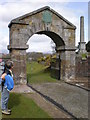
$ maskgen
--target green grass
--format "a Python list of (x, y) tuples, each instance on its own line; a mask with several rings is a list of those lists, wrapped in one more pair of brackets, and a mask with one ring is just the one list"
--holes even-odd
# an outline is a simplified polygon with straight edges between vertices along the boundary
[(12, 114), (8, 116), (7, 115), (3, 115), (3, 118), (50, 118), (50, 116), (43, 110), (38, 106), (37, 105), (32, 99), (27, 97), (26, 95), (22, 94), (11, 93), (10, 96), (9, 103), (8, 107), (12, 109)]
[(39, 83), (52, 82), (56, 82), (57, 80), (51, 77), (50, 74), (50, 68), (49, 70), (48, 66), (43, 65), (36, 62), (30, 62), (32, 63), (27, 63), (27, 77), (28, 83), (32, 84), (35, 83)]

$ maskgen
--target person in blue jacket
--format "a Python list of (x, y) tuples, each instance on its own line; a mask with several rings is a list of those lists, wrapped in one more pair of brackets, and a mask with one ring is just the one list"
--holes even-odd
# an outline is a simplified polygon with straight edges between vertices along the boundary
[(11, 110), (9, 109), (8, 108), (9, 92), (13, 89), (14, 85), (14, 84), (12, 72), (13, 65), (12, 61), (7, 61), (4, 68), (4, 71), (1, 77), (2, 81), (1, 87), (2, 85), (1, 96), (1, 105), (2, 113), (8, 115), (12, 114), (11, 113)]

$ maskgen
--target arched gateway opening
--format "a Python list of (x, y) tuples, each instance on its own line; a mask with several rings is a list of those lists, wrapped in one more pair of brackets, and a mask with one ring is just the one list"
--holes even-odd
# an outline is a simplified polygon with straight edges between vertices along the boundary
[(35, 34), (44, 34), (48, 36), (53, 40), (56, 45), (56, 50), (59, 55), (60, 55), (61, 63), (61, 79), (63, 80), (67, 80), (74, 79), (75, 75), (75, 36), (75, 31), (76, 27), (74, 25), (64, 18), (59, 14), (50, 8), (50, 7), (47, 6), (40, 9), (22, 16), (12, 20), (9, 25), (10, 37), (10, 41), (8, 47), (8, 48), (10, 52), (11, 58), (14, 63), (14, 68), (13, 70), (16, 84), (25, 84), (27, 83), (26, 72), (26, 51), (28, 48), (28, 47), (27, 43), (30, 37)]

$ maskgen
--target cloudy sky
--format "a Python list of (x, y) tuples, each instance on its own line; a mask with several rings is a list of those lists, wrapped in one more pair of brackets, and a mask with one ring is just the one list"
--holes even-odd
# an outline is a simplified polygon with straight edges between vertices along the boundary
[[(64, 17), (65, 18), (67, 19), (77, 27), (76, 32), (76, 47), (80, 39), (80, 16), (84, 16), (84, 20), (85, 36), (85, 42), (89, 41), (88, 40), (88, 0), (54, 0), (0, 0), (0, 53), (8, 53), (7, 46), (9, 43), (9, 32), (8, 25), (12, 19), (16, 18), (20, 16), (28, 13), (38, 9), (45, 6), (49, 6)], [(51, 42), (52, 40), (48, 37), (44, 35), (38, 35), (34, 34), (29, 40), (27, 44), (29, 44), (29, 48), (28, 51), (46, 52), (52, 52), (52, 50), (53, 42)]]

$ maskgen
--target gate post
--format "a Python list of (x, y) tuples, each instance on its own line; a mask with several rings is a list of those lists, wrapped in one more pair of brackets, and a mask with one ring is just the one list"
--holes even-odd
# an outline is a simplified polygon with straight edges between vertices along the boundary
[(58, 51), (60, 55), (61, 63), (61, 79), (66, 81), (70, 81), (75, 79), (75, 48), (69, 49), (71, 48), (67, 48), (64, 46), (63, 48), (59, 48)]
[(75, 80), (75, 49), (74, 51), (72, 50), (67, 49), (69, 50), (65, 51), (65, 79), (66, 81), (70, 81)]
[(29, 39), (29, 35), (27, 33), (27, 25), (25, 24), (21, 24), (15, 21), (14, 24), (12, 21), (9, 25), (9, 32), (10, 36), (9, 34), (10, 39), (9, 42), (8, 49), (10, 53), (11, 60), (12, 60), (14, 65), (13, 70), (15, 84), (25, 84), (27, 83), (26, 72), (26, 48), (27, 50), (29, 46), (26, 44), (28, 39)]
[(19, 49), (12, 48), (11, 49), (9, 44), (8, 48), (10, 51), (11, 60), (13, 61), (13, 66), (14, 64), (13, 68), (14, 80), (15, 84), (26, 84), (27, 83), (26, 72), (26, 49), (28, 48), (21, 48), (23, 49), (17, 48)]

